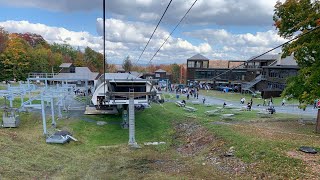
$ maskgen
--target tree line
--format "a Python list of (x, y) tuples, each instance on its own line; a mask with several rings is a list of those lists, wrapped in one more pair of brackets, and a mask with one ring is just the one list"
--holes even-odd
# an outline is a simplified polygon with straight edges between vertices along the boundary
[[(8, 33), (4, 28), (0, 27), (0, 81), (9, 80), (26, 80), (28, 73), (56, 73), (60, 70), (59, 66), (63, 63), (72, 63), (78, 67), (88, 67), (91, 71), (96, 72), (103, 73), (104, 70), (103, 65), (103, 56), (101, 53), (97, 52), (89, 47), (86, 47), (83, 53), (79, 48), (77, 49), (68, 44), (60, 44), (56, 43), (50, 44), (40, 35), (29, 33)], [(133, 65), (129, 56), (124, 59), (122, 66), (125, 71), (149, 72), (153, 72), (158, 69), (162, 69), (172, 74), (173, 79), (173, 83), (178, 83), (180, 78), (180, 67), (178, 64), (162, 65), (152, 65), (144, 66)], [(115, 64), (106, 64), (106, 72), (117, 72), (118, 68)]]
[(44, 40), (42, 36), (30, 33), (9, 33), (0, 26), (0, 80), (26, 80), (28, 73), (34, 72), (41, 73), (59, 72), (61, 63), (72, 63), (76, 66), (87, 66), (93, 71), (101, 73), (103, 72), (103, 55), (88, 47), (86, 47), (83, 53), (79, 48), (77, 49), (68, 44), (59, 44), (55, 43), (51, 44)]

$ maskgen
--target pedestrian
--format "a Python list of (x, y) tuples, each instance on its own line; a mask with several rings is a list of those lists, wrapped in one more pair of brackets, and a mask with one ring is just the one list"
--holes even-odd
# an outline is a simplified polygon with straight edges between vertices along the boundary
[(273, 107), (273, 103), (270, 99), (269, 103), (269, 107)]
[(266, 106), (266, 101), (268, 101), (264, 98), (263, 102), (263, 106)]
[(199, 93), (198, 91), (196, 96), (197, 98), (198, 100)]
[(285, 99), (285, 97), (282, 101), (282, 106), (285, 106), (285, 101), (286, 103)]
[(204, 96), (202, 100), (203, 102), (204, 105), (206, 100)]
[(184, 105), (185, 106), (186, 105), (186, 101), (184, 100), (182, 100), (182, 102)]
[(250, 111), (251, 111), (252, 104), (251, 106), (250, 102), (248, 102), (247, 105), (247, 110)]
[(250, 103), (251, 107), (253, 104), (253, 99), (251, 98)]
[(314, 109), (318, 108), (317, 107), (318, 99), (315, 99), (314, 102)]

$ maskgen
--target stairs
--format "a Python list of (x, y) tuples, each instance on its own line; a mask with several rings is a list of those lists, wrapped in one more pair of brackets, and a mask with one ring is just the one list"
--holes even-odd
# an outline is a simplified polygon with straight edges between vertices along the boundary
[(258, 83), (263, 80), (261, 73), (260, 75), (255, 78), (255, 79), (251, 81), (246, 83), (242, 83), (242, 91), (248, 91), (252, 93), (254, 93), (254, 89), (252, 87)]

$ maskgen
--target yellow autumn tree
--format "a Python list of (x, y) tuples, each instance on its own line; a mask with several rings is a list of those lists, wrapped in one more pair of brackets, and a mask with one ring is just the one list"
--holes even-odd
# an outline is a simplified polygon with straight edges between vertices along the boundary
[(3, 65), (3, 69), (6, 75), (6, 79), (9, 80), (25, 80), (27, 77), (27, 72), (29, 72), (29, 62), (30, 58), (29, 51), (31, 47), (28, 44), (28, 43), (14, 34), (10, 34), (6, 49), (5, 50), (2, 54), (1, 57), (1, 64)]

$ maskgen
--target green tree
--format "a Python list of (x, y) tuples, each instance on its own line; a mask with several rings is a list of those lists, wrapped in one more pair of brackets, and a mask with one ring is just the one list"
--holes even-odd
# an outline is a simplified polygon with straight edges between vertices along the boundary
[(76, 60), (77, 56), (77, 53), (78, 51), (70, 45), (68, 44), (63, 44), (53, 43), (51, 46), (51, 51), (55, 53), (61, 53), (63, 56), (65, 61), (69, 62), (73, 62), (72, 63)]
[(317, 27), (320, 25), (320, 4), (319, 0), (287, 0), (283, 3), (278, 1), (275, 7), (275, 12), (273, 18), (276, 26), (278, 30), (278, 34), (283, 37), (290, 39), (298, 34), (307, 32), (315, 28), (318, 28), (312, 32), (300, 37), (296, 40), (288, 44), (283, 47), (283, 56), (287, 56), (293, 53), (296, 60), (300, 68), (300, 70), (297, 76), (289, 79), (288, 83), (283, 95), (290, 95), (295, 98), (299, 99), (300, 102), (305, 103), (312, 103), (315, 99), (320, 97), (320, 73), (319, 69), (320, 65), (320, 28)]
[(124, 61), (122, 65), (122, 68), (127, 72), (131, 71), (133, 66), (132, 62), (131, 61), (129, 56), (127, 56)]
[(179, 83), (180, 81), (179, 82), (180, 78), (180, 66), (177, 64), (175, 63), (171, 65), (172, 79), (173, 83)]
[(49, 49), (44, 48), (42, 45), (39, 45), (31, 51), (30, 52), (30, 56), (31, 56), (30, 60), (30, 64), (32, 64), (32, 66), (30, 66), (30, 72), (38, 72), (45, 73), (50, 72), (51, 68), (49, 62), (49, 55), (51, 54), (51, 50)]

